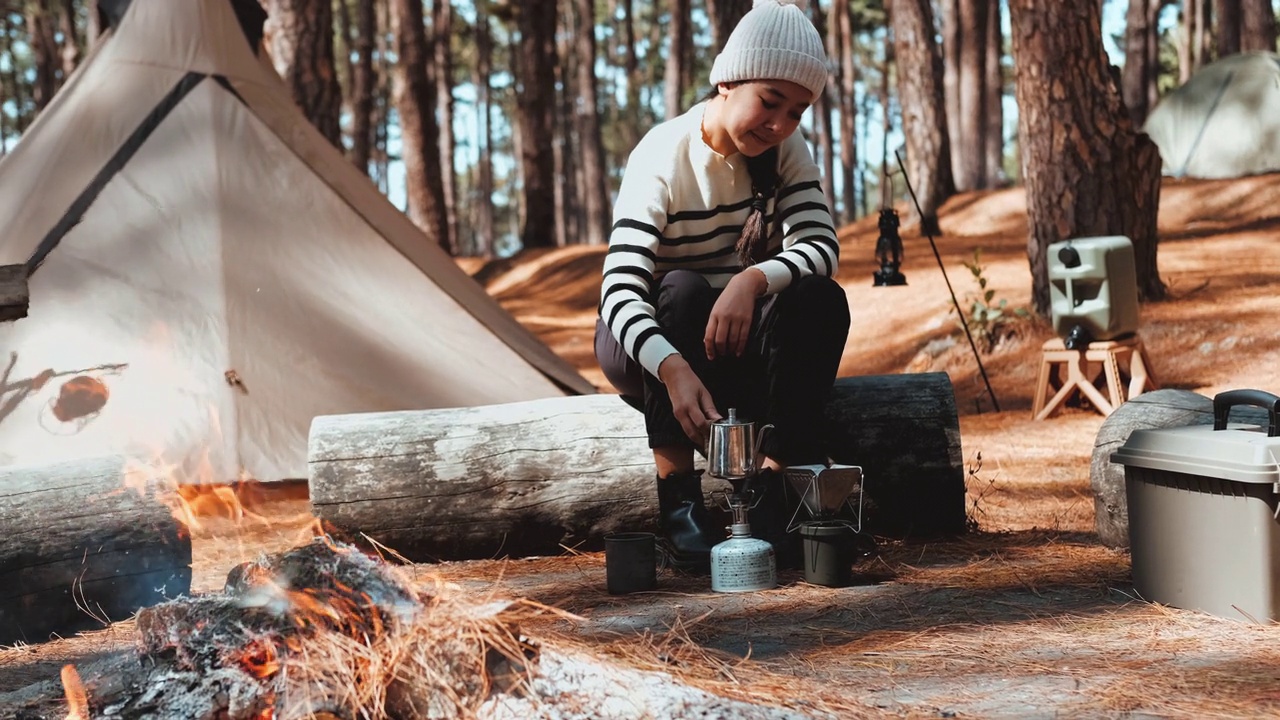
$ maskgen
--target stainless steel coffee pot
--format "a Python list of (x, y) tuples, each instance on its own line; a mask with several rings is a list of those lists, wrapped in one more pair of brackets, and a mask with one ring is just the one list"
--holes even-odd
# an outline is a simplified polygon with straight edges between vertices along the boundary
[(754, 476), (759, 469), (761, 443), (774, 426), (770, 424), (763, 425), (757, 435), (754, 422), (738, 420), (735, 408), (729, 408), (727, 418), (711, 423), (706, 456), (708, 464), (707, 472), (710, 476), (730, 480), (741, 480)]

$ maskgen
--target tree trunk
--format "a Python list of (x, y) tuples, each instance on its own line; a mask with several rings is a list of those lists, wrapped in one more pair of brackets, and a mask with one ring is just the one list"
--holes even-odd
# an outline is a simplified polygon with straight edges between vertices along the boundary
[[(857, 136), (863, 144), (860, 156), (865, 158), (868, 156), (867, 143), (870, 134), (868, 130), (872, 110), (871, 105), (873, 94), (865, 91), (862, 98), (861, 109), (858, 115), (862, 122), (862, 130)], [(870, 214), (870, 202), (867, 175), (859, 165), (856, 169), (856, 179), (858, 186), (858, 195), (861, 205), (861, 217)]]
[(364, 174), (369, 174), (372, 154), (376, 78), (374, 64), (374, 37), (379, 32), (375, 8), (375, 0), (356, 0), (353, 46), (356, 55), (352, 69), (352, 146), (351, 155), (352, 161)]
[(838, 44), (839, 52), (834, 54), (841, 66), (840, 79), (841, 87), (839, 115), (840, 125), (840, 146), (843, 204), (841, 219), (844, 223), (852, 222), (857, 217), (860, 170), (856, 126), (858, 114), (857, 89), (859, 78), (858, 69), (853, 57), (854, 25), (848, 3), (841, 1), (834, 4), (838, 22), (834, 16), (831, 23), (838, 24)]
[(101, 12), (98, 7), (98, 0), (86, 0), (88, 21), (86, 31), (86, 44), (89, 48), (96, 44), (103, 30), (103, 25)]
[(576, 61), (577, 98), (575, 104), (581, 170), (583, 181), (581, 190), (584, 218), (578, 242), (596, 245), (606, 243), (611, 223), (609, 197), (595, 75), (596, 56), (594, 0), (576, 0), (577, 30), (574, 37)]
[[(726, 41), (739, 21), (752, 8), (752, 0), (706, 0), (706, 7), (710, 22), (712, 48), (711, 61), (722, 50)], [(815, 6), (815, 10), (820, 9)]]
[(342, 117), (354, 115), (355, 71), (355, 47), (354, 31), (349, 0), (335, 0), (336, 45), (335, 56), (338, 61), (339, 85), (343, 93), (341, 112)]
[[(1104, 420), (1097, 435), (1091, 461), (1090, 476), (1095, 505), (1095, 525), (1101, 541), (1110, 548), (1129, 547), (1127, 503), (1124, 466), (1111, 463), (1111, 455), (1126, 443), (1134, 430), (1155, 429), (1214, 424), (1212, 399), (1188, 390), (1162, 389), (1144, 393), (1123, 404)], [(1266, 426), (1268, 420), (1266, 410), (1252, 407), (1242, 407), (1234, 411), (1230, 421)]]
[(959, 26), (960, 20), (959, 0), (940, 0), (942, 12), (944, 74), (943, 79), (945, 103), (946, 107), (945, 114), (951, 151), (951, 162), (957, 191), (967, 191), (971, 189), (965, 186), (959, 172), (966, 149), (962, 148), (963, 138), (961, 128), (960, 79), (962, 36)]
[(427, 41), (421, 0), (390, 0), (390, 16), (395, 42), (397, 61), (394, 80), (395, 105), (400, 124), (401, 158), (404, 166), (408, 215), (425, 234), (448, 254), (454, 254), (449, 241), (442, 182), (440, 176), (439, 135), (435, 111), (435, 86), (428, 74), (431, 52)]
[(191, 538), (158, 495), (165, 490), (126, 475), (126, 460), (116, 457), (63, 462), (48, 466), (0, 467), (0, 588), (0, 644), (43, 642), (54, 634), (63, 636), (128, 617), (139, 609), (191, 591)]
[(63, 0), (60, 15), (60, 30), (63, 36), (61, 51), (61, 80), (64, 84), (79, 64), (81, 51), (76, 25), (76, 2), (72, 0)]
[(881, 196), (881, 207), (890, 207), (896, 199), (893, 179), (896, 174), (892, 169), (888, 138), (893, 134), (894, 127), (891, 106), (891, 69), (894, 63), (892, 39), (889, 33), (885, 33), (882, 45), (883, 51), (883, 60), (878, 89), (878, 101), (881, 112), (881, 155), (882, 159), (880, 192)]
[(965, 190), (984, 189), (988, 186), (986, 172), (986, 140), (988, 132), (986, 78), (988, 21), (990, 0), (959, 0), (959, 29), (960, 36), (958, 88), (958, 103), (960, 116), (958, 120), (959, 136), (954, 141), (963, 146), (960, 165), (955, 168), (957, 186)]
[(556, 52), (555, 35), (558, 14), (556, 0), (528, 0), (515, 7), (514, 12), (519, 30), (516, 98), (520, 166), (523, 183), (523, 225), (519, 231), (523, 249), (555, 246), (554, 161), (551, 143), (556, 136), (554, 118), (556, 96), (555, 81)]
[(270, 38), (270, 51), (276, 69), (290, 90), (294, 101), (313, 125), (336, 147), (342, 148), (339, 114), (341, 107), (341, 93), (335, 69), (333, 17), (331, 1), (327, 0), (267, 0), (268, 18), (265, 32)]
[(376, 44), (378, 58), (375, 75), (375, 104), (372, 155), (378, 185), (385, 195), (389, 192), (388, 181), (389, 163), (388, 142), (392, 101), (392, 83), (393, 67), (390, 62), (391, 50), (391, 43), (384, 28), (390, 28), (389, 12), (386, 3), (380, 1), (375, 5), (376, 19), (375, 27), (379, 28)]
[[(8, 136), (9, 132), (8, 127), (7, 113), (0, 111), (0, 158), (2, 158), (8, 153)], [(4, 106), (7, 101), (6, 84), (0, 81), (0, 109)]]
[(453, 88), (454, 76), (452, 44), (453, 26), (452, 0), (436, 0), (433, 6), (434, 56), (436, 91), (436, 105), (439, 109), (438, 138), (442, 195), (446, 234), (445, 242), (454, 254), (458, 254), (457, 188), (455, 165), (454, 104)]
[(1201, 66), (1205, 60), (1206, 54), (1208, 15), (1208, 0), (1182, 0), (1182, 30), (1179, 47), (1179, 84), (1184, 84)]
[(664, 98), (665, 118), (671, 120), (683, 112), (683, 98), (687, 87), (686, 80), (690, 75), (692, 32), (690, 26), (690, 0), (671, 0), (671, 6), (667, 60), (665, 70)]
[(569, 2), (568, 13), (561, 13), (562, 26), (556, 34), (558, 39), (557, 46), (555, 125), (559, 135), (551, 140), (554, 165), (555, 230), (555, 245), (560, 248), (577, 241), (580, 188), (580, 178), (574, 139), (578, 137), (574, 105), (577, 97), (577, 79), (573, 69), (577, 65), (571, 40), (577, 33), (572, 25), (573, 3)]
[(1160, 186), (1160, 157), (1149, 137), (1136, 131), (1126, 111), (1101, 42), (1100, 11), (1096, 3), (1064, 4), (1027, 0), (1011, 0), (1010, 6), (1017, 76), (1016, 94), (1019, 111), (1019, 134), (1030, 227), (1028, 254), (1033, 280), (1033, 302), (1036, 312), (1047, 317), (1050, 309), (1046, 253), (1049, 244), (1075, 237), (1124, 235), (1134, 244), (1139, 296), (1149, 301), (1164, 297), (1164, 287), (1158, 275), (1156, 223)]
[(58, 60), (58, 47), (54, 34), (54, 20), (49, 9), (48, 0), (29, 0), (26, 6), (27, 40), (29, 44), (35, 76), (32, 85), (32, 97), (37, 113), (45, 108), (52, 99), (58, 88), (60, 64)]
[(491, 150), (493, 141), (491, 126), (491, 78), (492, 36), (487, 8), (488, 0), (480, 0), (476, 4), (476, 34), (477, 60), (472, 77), (473, 85), (477, 88), (478, 142), (477, 178), (474, 201), (470, 203), (473, 214), (472, 222), (474, 235), (473, 252), (479, 257), (492, 257), (494, 244), (493, 207), (492, 202), (493, 186)]
[(991, 188), (999, 187), (1004, 182), (1004, 127), (1003, 106), (1004, 78), (1002, 65), (1003, 51), (1003, 37), (1001, 21), (1001, 0), (989, 0), (987, 31), (985, 42), (986, 55), (984, 88), (986, 112), (985, 165), (986, 187)]
[(837, 99), (832, 93), (824, 92), (815, 110), (817, 114), (813, 143), (818, 147), (818, 157), (821, 169), (820, 186), (829, 209), (834, 215), (837, 202), (834, 184), (835, 173), (834, 146), (834, 105)]
[(1157, 29), (1154, 25), (1159, 0), (1129, 0), (1125, 33), (1125, 59), (1122, 73), (1123, 97), (1134, 127), (1141, 128), (1152, 107), (1151, 97), (1156, 85), (1157, 67), (1151, 63), (1157, 57), (1151, 46), (1158, 42)]
[[(835, 172), (834, 151), (834, 106), (838, 101), (839, 90), (834, 76), (828, 74), (825, 90), (814, 108), (813, 143), (817, 147), (816, 159), (821, 169), (820, 178), (820, 186), (829, 209), (835, 218), (836, 199), (834, 187)], [(814, 8), (813, 22), (820, 36), (829, 38), (828, 17), (818, 8)]]
[(1241, 52), (1276, 52), (1277, 32), (1276, 19), (1271, 0), (1242, 0), (1241, 15)]
[[(641, 135), (640, 125), (641, 121), (640, 93), (642, 82), (636, 45), (637, 39), (635, 28), (634, 5), (633, 0), (622, 0), (623, 44), (625, 80), (626, 86), (625, 97), (626, 109), (622, 129), (623, 143), (626, 153), (637, 145)], [(620, 160), (617, 165), (621, 166), (625, 160)], [(620, 156), (625, 158), (625, 153)]]
[[(642, 415), (613, 395), (602, 394), (468, 408), (317, 417), (309, 442), (310, 488), (313, 512), (342, 532), (369, 537), (415, 560), (557, 553), (562, 545), (598, 545), (605, 532), (653, 527), (656, 514), (653, 467)], [(964, 475), (957, 413), (951, 383), (944, 373), (839, 378), (827, 408), (828, 446), (833, 462), (862, 466), (865, 479), (864, 527), (873, 533), (898, 537), (951, 535), (966, 531)], [(707, 491), (728, 484), (705, 477)]]
[(1213, 0), (1213, 10), (1215, 33), (1216, 57), (1220, 58), (1240, 53), (1241, 49), (1241, 33), (1242, 15), (1241, 0)]
[[(24, 83), (20, 82), (19, 71), (16, 63), (8, 62), (6, 67), (0, 66), (0, 72), (3, 72), (3, 81), (0, 85), (7, 89), (14, 109), (12, 130), (19, 136), (23, 133), (30, 120), (29, 108), (24, 97), (23, 90)], [(3, 36), (5, 46), (12, 58), (15, 43), (15, 30), (10, 13), (0, 12), (0, 32)]]
[(921, 230), (936, 235), (939, 231), (937, 213), (942, 203), (954, 193), (954, 181), (951, 171), (950, 143), (944, 111), (943, 62), (941, 53), (935, 41), (935, 31), (930, 0), (892, 0), (891, 10), (898, 86), (910, 179), (920, 208)]

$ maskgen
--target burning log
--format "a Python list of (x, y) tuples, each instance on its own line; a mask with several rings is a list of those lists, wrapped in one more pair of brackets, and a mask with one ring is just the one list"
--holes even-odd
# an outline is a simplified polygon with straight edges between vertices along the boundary
[[(414, 560), (536, 555), (559, 552), (561, 545), (597, 545), (607, 532), (653, 526), (656, 515), (652, 454), (647, 445), (642, 415), (615, 396), (600, 394), (466, 408), (324, 416), (314, 420), (310, 433), (309, 484), (313, 512), (337, 531), (366, 536)], [(900, 537), (956, 534), (965, 531), (964, 474), (957, 412), (950, 380), (944, 372), (840, 378), (827, 407), (829, 454), (835, 463), (862, 465), (866, 479), (864, 527), (873, 533)]]
[(29, 293), (27, 268), (25, 264), (0, 266), (0, 322), (16, 320), (27, 316), (29, 307)]
[[(1090, 477), (1095, 503), (1095, 525), (1101, 541), (1112, 549), (1129, 547), (1126, 487), (1124, 466), (1111, 463), (1111, 455), (1126, 443), (1134, 430), (1167, 428), (1214, 424), (1213, 399), (1188, 390), (1162, 389), (1140, 394), (1117, 408), (1102, 424), (1097, 435), (1091, 461)], [(1265, 409), (1245, 406), (1232, 409), (1231, 422), (1266, 425), (1268, 420)]]
[(140, 608), (189, 592), (191, 581), (191, 545), (189, 536), (164, 504), (151, 495), (126, 486), (125, 461), (119, 458), (99, 458), (40, 466), (0, 467), (0, 644), (43, 642), (53, 633), (64, 635), (129, 617)]
[(477, 605), (469, 594), (440, 586), (420, 592), (394, 567), (322, 537), (310, 544), (236, 568), (229, 575), (223, 593), (173, 600), (138, 612), (136, 626), (139, 639), (136, 652), (80, 672), (63, 672), (66, 697), (78, 697), (80, 717), (226, 718), (232, 720), (325, 718), (464, 718), (490, 695), (520, 687), (538, 653), (519, 637), (520, 622), (543, 609), (517, 601)]

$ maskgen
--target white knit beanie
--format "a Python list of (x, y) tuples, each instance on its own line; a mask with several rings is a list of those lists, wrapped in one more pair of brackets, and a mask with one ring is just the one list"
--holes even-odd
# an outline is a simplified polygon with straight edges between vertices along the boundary
[(750, 80), (788, 80), (809, 89), (815, 101), (824, 90), (828, 77), (827, 58), (821, 37), (807, 15), (808, 0), (754, 0), (753, 8), (740, 20), (714, 62), (709, 80), (713, 84)]

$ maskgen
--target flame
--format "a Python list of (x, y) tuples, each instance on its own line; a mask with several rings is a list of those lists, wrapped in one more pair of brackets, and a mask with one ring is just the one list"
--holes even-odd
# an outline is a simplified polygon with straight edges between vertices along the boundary
[(298, 632), (252, 639), (232, 657), (250, 674), (261, 680), (268, 679), (283, 669), (288, 657), (302, 654), (304, 642), (318, 632), (340, 634), (363, 644), (370, 644), (389, 630), (381, 613), (374, 609), (375, 604), (368, 594), (335, 580), (332, 587), (293, 589), (271, 577), (259, 577), (253, 589), (243, 597), (246, 605), (258, 607), (287, 618)]
[(249, 641), (244, 648), (240, 658), (240, 663), (250, 675), (260, 680), (264, 680), (276, 674), (283, 667), (275, 644), (265, 639), (260, 638)]
[(89, 708), (86, 690), (74, 666), (68, 663), (61, 669), (61, 678), (68, 707), (68, 713), (65, 720), (89, 720)]
[[(279, 524), (281, 520), (254, 511), (254, 488), (259, 486), (242, 468), (236, 478), (224, 477), (212, 455), (212, 448), (221, 447), (222, 430), (216, 409), (209, 408), (209, 425), (212, 437), (206, 447), (179, 461), (171, 460), (162, 449), (155, 449), (150, 459), (127, 458), (123, 471), (125, 488), (152, 499), (164, 506), (179, 525), (181, 534), (188, 537), (195, 533), (214, 531), (211, 520), (230, 521), (236, 534), (245, 534), (251, 526), (258, 528)], [(294, 544), (303, 544), (326, 533), (319, 520), (313, 517), (298, 533)], [(287, 518), (287, 524), (296, 525), (299, 518)], [(225, 530), (226, 524), (219, 521), (217, 529)]]

